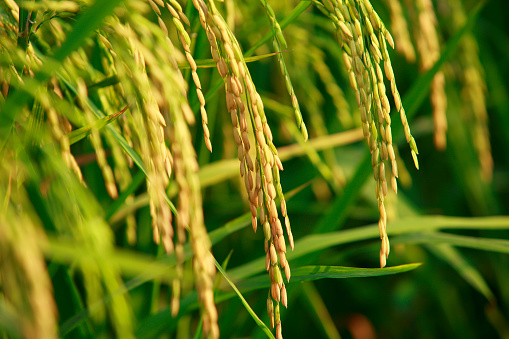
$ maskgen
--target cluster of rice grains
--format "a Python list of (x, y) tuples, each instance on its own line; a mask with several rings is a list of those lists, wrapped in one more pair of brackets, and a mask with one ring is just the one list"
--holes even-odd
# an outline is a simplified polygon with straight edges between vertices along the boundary
[(350, 84), (356, 92), (356, 98), (361, 114), (363, 133), (368, 142), (372, 157), (372, 163), (376, 185), (376, 194), (380, 214), (379, 227), (381, 241), (380, 260), (380, 266), (384, 268), (389, 251), (389, 242), (386, 232), (387, 216), (384, 201), (388, 191), (385, 164), (390, 164), (391, 170), (391, 187), (397, 193), (397, 182), (398, 172), (395, 151), (392, 141), (390, 106), (384, 83), (384, 75), (390, 83), (396, 109), (399, 113), (404, 129), (406, 139), (410, 146), (415, 165), (418, 169), (417, 156), (418, 152), (415, 141), (411, 133), (396, 85), (394, 76), (387, 48), (387, 43), (394, 48), (393, 39), (381, 20), (371, 5), (368, 0), (324, 0), (314, 2), (333, 22), (337, 30), (337, 35), (343, 51), (343, 59), (349, 72)]
[[(190, 65), (200, 101), (203, 124), (207, 147), (211, 149), (208, 130), (206, 125), (207, 119), (204, 100), (199, 79), (196, 72), (197, 67), (190, 53), (190, 39), (183, 25), (190, 24), (177, 1), (149, 0), (149, 4), (158, 17), (159, 28), (151, 23), (144, 15), (148, 9), (145, 1), (132, 1), (128, 3), (129, 8), (125, 11), (118, 10), (119, 20), (112, 19), (109, 23), (111, 31), (115, 33), (110, 35), (109, 41), (120, 58), (114, 58), (111, 67), (117, 75), (130, 106), (129, 128), (135, 147), (139, 150), (147, 170), (147, 182), (152, 220), (154, 242), (161, 243), (167, 253), (175, 253), (177, 258), (177, 271), (180, 279), (184, 273), (184, 244), (186, 240), (186, 229), (188, 229), (194, 254), (193, 261), (194, 280), (202, 308), (203, 332), (213, 338), (219, 338), (218, 317), (212, 290), (216, 271), (213, 258), (210, 253), (211, 244), (205, 227), (202, 206), (201, 188), (198, 177), (198, 165), (188, 125), (194, 124), (195, 119), (187, 101), (187, 85), (178, 67), (185, 60), (183, 55), (175, 49), (168, 35), (168, 30), (161, 16), (161, 9), (167, 10), (171, 13), (188, 61)], [(175, 229), (172, 224), (172, 206), (167, 202), (166, 191), (172, 174), (178, 187), (178, 199)], [(173, 281), (172, 308), (172, 315), (178, 314), (181, 283), (179, 278)], [(169, 140), (169, 148), (166, 144), (165, 140)]]
[(283, 167), (273, 142), (273, 137), (264, 112), (263, 104), (252, 80), (238, 43), (225, 22), (214, 6), (213, 2), (209, 3), (210, 8), (201, 0), (193, 0), (193, 4), (199, 12), (201, 24), (206, 31), (211, 48), (211, 52), (219, 72), (225, 83), (227, 108), (231, 116), (234, 137), (238, 150), (238, 156), (240, 163), (240, 174), (244, 179), (246, 189), (249, 195), (249, 203), (252, 215), (252, 226), (256, 232), (258, 223), (257, 216), (259, 207), (259, 215), (265, 238), (266, 264), (271, 280), (271, 286), (267, 303), (272, 327), (276, 326), (276, 334), (278, 338), (282, 337), (281, 323), (279, 315), (280, 301), (286, 308), (287, 304), (287, 294), (281, 271), (284, 269), (287, 280), (290, 280), (290, 268), (286, 258), (286, 244), (281, 223), (276, 205), (276, 199), (280, 199), (281, 214), (285, 221), (285, 227), (292, 250), (294, 244), (285, 202), (280, 183), (279, 172)]

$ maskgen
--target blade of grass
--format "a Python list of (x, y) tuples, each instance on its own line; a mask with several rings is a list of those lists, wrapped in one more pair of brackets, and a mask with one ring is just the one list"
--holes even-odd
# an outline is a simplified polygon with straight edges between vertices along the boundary
[(152, 279), (159, 277), (165, 281), (170, 282), (177, 277), (176, 273), (171, 271), (169, 266), (149, 256), (124, 250), (115, 250), (108, 253), (98, 253), (89, 251), (85, 246), (75, 243), (65, 242), (50, 238), (48, 241), (41, 240), (40, 245), (43, 252), (47, 259), (52, 260), (57, 263), (68, 264), (84, 263), (90, 260), (104, 261), (106, 257), (108, 261), (112, 265), (119, 268), (122, 273), (129, 276), (143, 277), (147, 279)]
[[(470, 248), (480, 250), (509, 254), (509, 240), (492, 238), (483, 238), (436, 232), (423, 232), (421, 233), (417, 233), (401, 235), (396, 239), (399, 241), (403, 241), (407, 243), (436, 244), (446, 243), (454, 246)], [(484, 229), (482, 226), (480, 229)]]
[(485, 280), (477, 269), (468, 262), (466, 260), (457, 249), (448, 244), (431, 244), (427, 246), (429, 251), (439, 258), (446, 262), (454, 268), (462, 278), (481, 294), (485, 296), (487, 300), (491, 303), (495, 302), (495, 298), (493, 293)]
[[(381, 268), (361, 268), (353, 267), (331, 266), (308, 266), (292, 268), (292, 275), (289, 284), (298, 283), (323, 279), (337, 279), (352, 278), (375, 277), (402, 273), (413, 270), (423, 264), (421, 263), (412, 263), (403, 265)], [(249, 291), (255, 289), (265, 288), (270, 286), (270, 281), (265, 274), (236, 283), (242, 291)]]
[[(198, 68), (212, 68), (216, 67), (216, 62), (212, 59), (197, 59), (195, 61)], [(266, 54), (243, 58), (247, 62), (253, 62), (257, 61), (274, 56), (280, 53), (289, 52), (287, 51), (282, 51), (280, 52), (268, 53)], [(190, 69), (190, 68), (189, 64), (180, 64), (182, 65), (178, 65), (179, 69)]]
[(127, 110), (129, 106), (126, 106), (125, 108), (118, 112), (109, 115), (97, 120), (93, 124), (75, 130), (69, 133), (68, 136), (70, 145), (71, 145), (88, 136), (92, 131), (93, 128), (99, 130), (106, 126), (114, 121)]
[[(443, 229), (509, 229), (509, 217), (502, 216), (496, 217), (468, 218), (437, 216), (420, 216), (401, 219), (389, 223), (387, 229), (388, 235), (393, 235)], [(311, 234), (295, 242), (295, 250), (287, 253), (287, 259), (290, 260), (296, 259), (308, 254), (326, 249), (335, 246), (379, 237), (378, 223), (362, 227), (321, 234)], [(237, 281), (256, 274), (262, 272), (265, 268), (264, 264), (265, 260), (265, 256), (231, 270), (229, 273), (232, 278)], [(476, 243), (470, 243), (473, 247)]]
[[(415, 263), (391, 267), (369, 269), (363, 268), (324, 266), (311, 266), (296, 268), (292, 269), (292, 279), (287, 283), (290, 284), (329, 278), (352, 278), (371, 277), (403, 273), (415, 269), (421, 265), (421, 263)], [(141, 338), (151, 338), (156, 336), (166, 329), (167, 323), (162, 320), (170, 318), (171, 310), (168, 308), (158, 313), (143, 320), (137, 331)], [(270, 283), (265, 274), (242, 282), (238, 284), (238, 290), (244, 292), (248, 292), (260, 289), (266, 289)], [(181, 299), (181, 310), (184, 314), (200, 308), (196, 294), (191, 294)], [(233, 292), (227, 292), (218, 294), (214, 299), (217, 304), (238, 296), (237, 291)]]
[(268, 338), (275, 338), (270, 330), (261, 320), (252, 309), (249, 304), (242, 295), (241, 293), (226, 273), (218, 262), (214, 259), (216, 267), (225, 279), (235, 292), (241, 301), (244, 306), (256, 323), (260, 328), (266, 334)]
[(321, 296), (313, 283), (308, 283), (306, 284), (302, 284), (302, 298), (307, 307), (305, 308), (308, 312), (312, 313), (313, 317), (318, 328), (322, 329), (325, 337), (332, 339), (342, 339)]

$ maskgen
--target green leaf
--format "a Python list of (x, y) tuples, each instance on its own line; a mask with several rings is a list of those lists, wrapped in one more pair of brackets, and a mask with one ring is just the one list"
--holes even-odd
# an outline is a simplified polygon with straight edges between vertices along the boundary
[[(470, 218), (451, 217), (441, 216), (421, 216), (401, 219), (389, 223), (387, 227), (387, 233), (392, 236), (393, 235), (442, 229), (509, 229), (509, 217), (502, 216), (494, 217)], [(379, 232), (378, 223), (366, 226), (340, 231), (321, 234), (311, 234), (295, 242), (295, 250), (286, 254), (288, 261), (299, 258), (305, 255), (339, 245), (370, 239), (379, 238)], [(261, 272), (265, 269), (265, 256), (231, 270), (229, 274), (237, 281)], [(485, 247), (488, 251), (490, 247), (490, 242), (464, 241), (458, 240), (457, 243), (468, 244), (472, 246), (476, 245)], [(498, 243), (501, 250), (505, 250), (505, 245)], [(411, 239), (419, 240), (419, 237), (415, 236)], [(455, 238), (450, 237), (451, 241)]]
[(92, 260), (97, 262), (106, 261), (111, 265), (118, 268), (124, 275), (136, 277), (137, 282), (143, 279), (148, 280), (160, 278), (167, 282), (170, 282), (177, 277), (177, 273), (168, 265), (149, 256), (125, 250), (116, 249), (106, 253), (101, 253), (91, 250), (84, 245), (55, 239), (49, 239), (48, 241), (42, 240), (40, 244), (43, 252), (46, 258), (55, 262), (67, 265), (85, 263)]
[[(198, 68), (212, 68), (216, 67), (216, 62), (212, 59), (197, 59), (195, 61)], [(257, 61), (274, 56), (280, 53), (289, 52), (287, 51), (282, 51), (280, 52), (268, 53), (266, 54), (244, 58), (245, 62), (253, 62)], [(179, 69), (190, 69), (190, 68), (189, 64), (180, 64), (182, 65), (178, 65)]]
[(431, 253), (432, 253), (453, 267), (464, 280), (485, 297), (491, 303), (495, 301), (494, 295), (487, 283), (479, 271), (466, 260), (459, 251), (450, 245), (445, 243), (443, 244), (431, 244), (427, 246)]
[(94, 129), (100, 130), (101, 129), (110, 123), (114, 121), (127, 110), (129, 106), (126, 106), (125, 108), (118, 112), (97, 120), (91, 125), (83, 127), (73, 131), (68, 134), (69, 140), (70, 145), (71, 145), (88, 136), (92, 131)]
[[(382, 268), (364, 268), (333, 266), (308, 266), (293, 268), (291, 278), (288, 284), (298, 283), (306, 281), (311, 281), (329, 278), (333, 279), (352, 278), (372, 277), (389, 275), (401, 273), (413, 270), (423, 264), (421, 263), (414, 263)], [(270, 286), (270, 281), (265, 274), (237, 283), (240, 289), (244, 291), (265, 288)]]
[(214, 259), (216, 267), (221, 274), (222, 274), (224, 278), (232, 288), (235, 292), (248, 312), (254, 320), (259, 327), (266, 333), (267, 337), (276, 339), (275, 338), (270, 330), (261, 320), (256, 314), (242, 295), (238, 288), (235, 285), (230, 278), (216, 260)]

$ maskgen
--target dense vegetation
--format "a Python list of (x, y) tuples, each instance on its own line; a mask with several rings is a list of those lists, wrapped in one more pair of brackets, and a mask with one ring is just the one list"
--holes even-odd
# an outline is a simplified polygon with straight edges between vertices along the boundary
[(4, 337), (25, 338), (282, 337), (372, 338), (509, 337), (509, 219), (508, 214), (509, 75), (509, 38), (502, 6), (495, 2), (410, 0), (216, 1), (212, 0), (2, 1), (0, 7), (0, 329)]

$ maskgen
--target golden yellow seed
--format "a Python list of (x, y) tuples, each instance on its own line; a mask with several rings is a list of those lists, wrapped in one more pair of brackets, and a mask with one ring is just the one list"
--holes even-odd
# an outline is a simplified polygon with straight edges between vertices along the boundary
[[(352, 39), (353, 37), (353, 36), (350, 30), (346, 25), (344, 22), (341, 21), (338, 23), (341, 30), (348, 38)], [(345, 40), (347, 40), (346, 38)]]
[[(273, 282), (271, 284), (271, 294), (273, 299), (277, 302), (281, 301), (280, 300), (280, 289), (277, 283)], [(279, 327), (279, 324), (278, 325)]]
[(196, 88), (200, 90), (202, 89), (200, 80), (198, 74), (196, 72), (192, 72), (193, 81), (195, 84)]
[(149, 3), (153, 10), (160, 16), (161, 14), (161, 12), (158, 6), (151, 0), (149, 0)]
[(241, 139), (237, 128), (233, 128), (234, 137), (236, 145), (239, 146), (241, 145)]
[(271, 218), (277, 218), (278, 215), (276, 206), (274, 200), (270, 200), (270, 205), (269, 214)]
[(288, 262), (284, 268), (285, 272), (285, 276), (286, 276), (288, 282), (289, 282), (291, 275), (290, 264), (289, 266)]
[(271, 328), (274, 328), (274, 310), (273, 303), (270, 297), (268, 297), (267, 300), (267, 312), (269, 316), (270, 320), (270, 324)]
[(238, 147), (238, 159), (242, 161), (244, 158), (244, 149), (242, 145), (240, 144)]
[(282, 332), (282, 325), (280, 321), (276, 326), (276, 339), (283, 339)]
[(287, 298), (287, 294), (285, 285), (283, 284), (281, 291), (281, 302), (286, 309), (287, 307), (287, 302), (288, 304)]
[[(277, 240), (279, 243), (279, 252), (287, 253), (286, 252), (286, 246), (285, 241), (283, 236), (281, 236), (283, 235), (279, 236)], [(280, 226), (279, 228), (281, 228)]]
[(189, 20), (185, 14), (184, 14), (180, 9), (178, 13), (179, 15), (179, 16), (184, 23), (188, 26), (190, 26), (190, 24)]
[(387, 159), (388, 161), (388, 156), (387, 143), (383, 142), (381, 146), (381, 154), (382, 160), (386, 161)]
[(234, 109), (233, 109), (229, 112), (231, 113), (231, 117), (232, 123), (235, 128), (238, 128), (238, 124), (237, 111)]
[(413, 150), (412, 149), (411, 154), (413, 158), (414, 164), (417, 170), (418, 168), (419, 170), (419, 165), (417, 155), (415, 151)]
[(220, 74), (223, 79), (226, 77), (228, 71), (227, 68), (225, 61), (222, 59), (221, 58), (217, 64), (217, 67)]
[(391, 177), (391, 186), (393, 191), (397, 194), (397, 180), (395, 176), (393, 174)]
[[(255, 233), (256, 233), (257, 229), (257, 220), (256, 215), (252, 215), (252, 227)], [(256, 214), (256, 207), (254, 211), (255, 211)], [(253, 206), (252, 204), (251, 206)]]
[(386, 258), (387, 260), (385, 253), (384, 254), (382, 250), (380, 250), (380, 267), (383, 268), (386, 266)]
[(245, 156), (247, 163), (247, 165), (250, 171), (254, 171), (254, 165), (252, 161), (251, 157), (248, 152), (247, 154), (246, 152)]
[[(266, 220), (263, 224), (263, 228), (265, 240), (270, 240), (271, 234), (271, 230), (270, 225)], [(265, 208), (261, 208), (260, 213), (264, 213)]]
[(280, 267), (281, 266), (283, 268), (287, 265), (287, 261), (286, 257), (285, 252), (279, 252)]
[(177, 12), (173, 7), (168, 4), (166, 5), (168, 6), (166, 6), (168, 10), (174, 18), (179, 19), (179, 16)]

